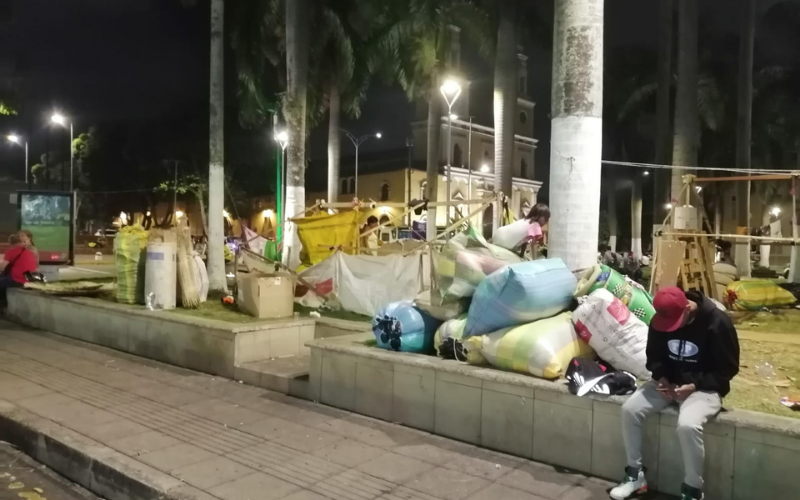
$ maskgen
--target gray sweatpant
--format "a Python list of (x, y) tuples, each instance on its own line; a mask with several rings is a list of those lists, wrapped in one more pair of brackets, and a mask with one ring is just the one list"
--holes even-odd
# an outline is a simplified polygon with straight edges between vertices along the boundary
[[(721, 397), (715, 392), (698, 392), (692, 394), (685, 400), (679, 403), (679, 414), (677, 428), (677, 435), (682, 451), (685, 476), (684, 482), (689, 486), (702, 490), (704, 485), (703, 476), (704, 460), (705, 456), (703, 434), (703, 426), (709, 418), (715, 416), (721, 409)], [(626, 450), (628, 467), (637, 470), (642, 469), (642, 426), (647, 417), (661, 411), (674, 402), (661, 394), (657, 389), (657, 381), (649, 381), (641, 387), (622, 405), (622, 424), (623, 438)]]

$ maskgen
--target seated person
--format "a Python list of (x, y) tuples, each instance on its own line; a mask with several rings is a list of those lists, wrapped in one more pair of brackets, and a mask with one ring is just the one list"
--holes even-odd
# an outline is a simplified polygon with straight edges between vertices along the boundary
[(20, 232), (12, 236), (9, 241), (13, 245), (5, 254), (3, 258), (0, 262), (0, 269), (2, 269), (2, 275), (0, 275), (0, 292), (4, 297), (6, 288), (22, 287), (27, 281), (24, 273), (31, 272), (36, 272), (38, 267), (36, 256), (33, 251), (29, 248), (30, 240), (27, 235)]

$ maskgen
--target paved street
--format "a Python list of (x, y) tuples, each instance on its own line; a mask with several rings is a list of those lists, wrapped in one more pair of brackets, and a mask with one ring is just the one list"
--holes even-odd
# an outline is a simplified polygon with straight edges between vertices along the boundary
[(56, 423), (135, 460), (141, 474), (164, 477), (169, 493), (205, 500), (321, 500), (327, 498), (337, 500), (518, 500), (577, 500), (606, 499), (609, 483), (341, 411), (231, 381), (165, 365), (0, 321), (0, 399)]
[(99, 500), (97, 497), (70, 482), (6, 444), (0, 442), (0, 500), (20, 500), (20, 498), (27, 500)]

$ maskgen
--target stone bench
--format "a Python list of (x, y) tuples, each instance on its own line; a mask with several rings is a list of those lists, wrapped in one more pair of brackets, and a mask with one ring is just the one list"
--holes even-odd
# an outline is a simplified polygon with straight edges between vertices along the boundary
[[(620, 413), (625, 397), (572, 396), (564, 385), (536, 378), (429, 356), (392, 352), (364, 345), (371, 333), (307, 342), (311, 349), (310, 398), (321, 403), (507, 453), (612, 480), (619, 480), (625, 467), (625, 456), (621, 434)], [(795, 476), (800, 462), (800, 420), (737, 410), (723, 413), (706, 426), (706, 497), (715, 500), (797, 500), (800, 496), (800, 483)], [(682, 457), (675, 433), (677, 413), (671, 409), (649, 419), (646, 426), (644, 457), (651, 486), (666, 493), (678, 494), (683, 475)]]

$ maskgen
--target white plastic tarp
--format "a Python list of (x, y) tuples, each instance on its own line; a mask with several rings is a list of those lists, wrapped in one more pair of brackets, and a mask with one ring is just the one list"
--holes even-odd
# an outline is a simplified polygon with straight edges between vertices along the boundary
[(336, 300), (346, 310), (369, 316), (373, 316), (388, 303), (414, 299), (422, 289), (421, 272), (421, 256), (415, 253), (405, 257), (400, 255), (374, 256), (365, 255), (357, 256), (336, 252), (323, 261), (300, 273), (300, 277), (316, 287), (318, 292)]

